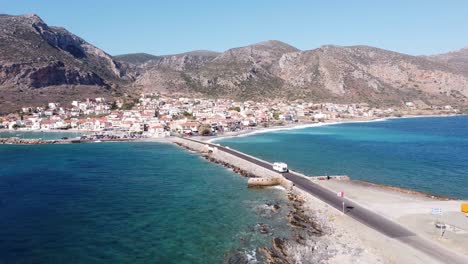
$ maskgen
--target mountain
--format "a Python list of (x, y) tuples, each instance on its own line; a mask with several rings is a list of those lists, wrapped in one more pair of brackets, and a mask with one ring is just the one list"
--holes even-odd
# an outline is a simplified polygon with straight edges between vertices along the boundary
[(119, 61), (129, 63), (135, 65), (143, 64), (144, 63), (153, 59), (157, 59), (159, 57), (154, 55), (145, 53), (135, 53), (131, 54), (125, 54), (113, 56), (114, 59)]
[(272, 68), (279, 60), (283, 54), (291, 52), (298, 52), (299, 50), (287, 44), (277, 41), (268, 41), (243, 47), (231, 49), (219, 54), (215, 53), (202, 54), (198, 53), (188, 53), (170, 56), (148, 62), (140, 67), (142, 74), (137, 77), (136, 84), (142, 86), (144, 90), (188, 93), (195, 92), (210, 96), (226, 96), (241, 99), (249, 98), (251, 94), (255, 94), (263, 98), (275, 96), (273, 92), (282, 87), (281, 80), (271, 72)]
[(434, 55), (427, 57), (430, 59), (434, 61), (441, 62), (451, 66), (466, 74), (468, 74), (468, 47), (466, 47), (459, 50), (442, 54)]
[(177, 54), (169, 55), (164, 55), (161, 57), (170, 57), (174, 56), (178, 57), (187, 55), (190, 56), (195, 56), (210, 57), (214, 57), (220, 54), (220, 52), (218, 52), (207, 50), (193, 50), (195, 51), (191, 51)]
[(468, 67), (453, 61), (444, 62), (426, 57), (413, 56), (366, 46), (357, 46), (345, 47), (329, 45), (312, 50), (301, 51), (285, 43), (273, 40), (228, 50), (216, 56), (195, 56), (187, 55), (171, 56), (148, 61), (140, 66), (136, 84), (148, 91), (157, 91), (190, 93), (194, 92), (214, 97), (227, 97), (239, 99), (263, 99), (268, 98), (311, 99), (316, 101), (349, 102), (366, 102), (377, 105), (401, 105), (404, 101), (422, 100), (430, 104), (466, 104), (468, 95), (468, 76), (462, 71)]
[(301, 92), (306, 97), (313, 97), (319, 100), (354, 102), (367, 102), (379, 105), (398, 105), (405, 101), (410, 101), (418, 99), (431, 103), (441, 103), (450, 102), (465, 103), (468, 95), (468, 78), (449, 66), (418, 57), (366, 46), (341, 47), (337, 46), (324, 46), (317, 49), (299, 53), (285, 54), (279, 62), (279, 71), (278, 76), (285, 81), (287, 88), (292, 89), (296, 93)]
[(137, 53), (117, 55), (113, 56), (115, 60), (134, 65), (138, 66), (152, 60), (160, 60), (164, 58), (177, 57), (189, 56), (210, 57), (214, 57), (220, 54), (217, 52), (205, 50), (196, 50), (194, 51), (171, 55), (164, 55), (158, 56), (146, 53)]
[(41, 18), (34, 14), (17, 16), (7, 15), (0, 15), (0, 94), (2, 102), (0, 111), (19, 104), (32, 104), (43, 103), (41, 99), (69, 99), (73, 96), (78, 97), (91, 91), (104, 94), (109, 93), (110, 88), (119, 84), (124, 84), (132, 79), (127, 73), (127, 68), (124, 64), (114, 60), (111, 56), (63, 28), (48, 26)]
[(429, 56), (413, 56), (367, 46), (351, 46), (347, 47), (328, 45), (312, 50), (301, 50), (280, 41), (272, 40), (228, 50), (221, 53), (203, 50), (193, 51), (179, 54), (158, 56), (142, 53), (121, 55), (113, 57), (63, 28), (49, 26), (36, 15), (0, 15), (0, 106), (0, 112), (12, 111), (26, 105), (40, 105), (50, 101), (68, 102), (74, 99), (99, 96), (118, 97), (124, 93), (157, 92), (250, 100), (264, 100), (269, 98), (288, 99), (306, 99), (318, 102), (367, 102), (374, 105), (385, 106), (401, 105), (407, 101), (421, 100), (428, 104), (443, 104), (468, 105), (468, 48), (444, 54)]

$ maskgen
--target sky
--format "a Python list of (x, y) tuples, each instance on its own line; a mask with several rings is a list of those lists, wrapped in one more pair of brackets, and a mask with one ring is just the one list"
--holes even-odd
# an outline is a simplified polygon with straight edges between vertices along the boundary
[(0, 0), (0, 13), (16, 15), (28, 13), (36, 13), (49, 25), (63, 27), (112, 55), (142, 52), (158, 55), (174, 54), (194, 50), (205, 50), (222, 51), (267, 40), (280, 40), (303, 50), (307, 50), (330, 44), (337, 45), (368, 45), (414, 55), (426, 55), (446, 52), (459, 49), (468, 45), (468, 1), (460, 0), (353, 0), (325, 0), (321, 1), (309, 0), (237, 0), (233, 1), (215, 0), (169, 0), (165, 1), (135, 0), (130, 1), (106, 0)]

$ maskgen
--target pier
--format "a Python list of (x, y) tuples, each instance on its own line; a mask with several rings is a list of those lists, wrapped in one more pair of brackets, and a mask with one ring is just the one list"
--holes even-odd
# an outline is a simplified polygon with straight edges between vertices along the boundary
[(324, 176), (308, 177), (292, 170), (288, 172), (282, 173), (273, 170), (272, 164), (268, 162), (222, 145), (205, 142), (189, 138), (178, 137), (173, 139), (173, 142), (190, 150), (205, 154), (214, 159), (224, 162), (253, 174), (256, 178), (249, 179), (250, 185), (267, 186), (278, 184), (288, 189), (298, 188), (312, 195), (327, 204), (341, 211), (343, 206), (342, 202), (345, 201), (346, 206), (344, 210), (345, 215), (352, 218), (392, 239), (397, 240), (444, 263), (468, 263), (466, 257), (459, 255), (415, 234), (411, 231), (397, 223), (381, 215), (370, 210), (351, 200), (337, 196), (337, 194), (319, 185), (315, 181), (329, 180), (333, 177), (339, 180), (345, 180), (350, 178), (343, 176)]

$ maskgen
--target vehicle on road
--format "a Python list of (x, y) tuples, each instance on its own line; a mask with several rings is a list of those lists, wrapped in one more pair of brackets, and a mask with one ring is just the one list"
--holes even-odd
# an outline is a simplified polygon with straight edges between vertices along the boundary
[(273, 165), (273, 170), (283, 173), (283, 172), (287, 172), (289, 171), (288, 169), (288, 165), (286, 163), (280, 162), (274, 162)]

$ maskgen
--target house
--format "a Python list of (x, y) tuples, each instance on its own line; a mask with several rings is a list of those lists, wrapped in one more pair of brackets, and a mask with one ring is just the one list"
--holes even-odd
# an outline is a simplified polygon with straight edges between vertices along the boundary
[(52, 110), (58, 109), (57, 108), (61, 105), (59, 103), (48, 103), (48, 108)]
[(40, 124), (42, 130), (43, 129), (50, 130), (50, 129), (54, 129), (55, 127), (55, 122), (52, 120), (42, 120)]
[(166, 132), (164, 128), (162, 125), (158, 124), (152, 124), (154, 125), (150, 125), (148, 129), (148, 134), (152, 137), (162, 137), (169, 136), (170, 134), (167, 130)]
[(326, 118), (327, 116), (325, 114), (321, 113), (317, 113), (313, 115), (314, 120), (317, 121), (323, 122)]
[(199, 123), (195, 121), (190, 121), (181, 124), (183, 132), (193, 132), (197, 133), (198, 131)]

